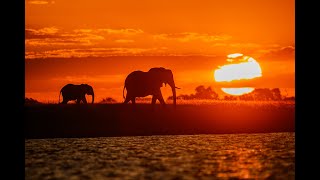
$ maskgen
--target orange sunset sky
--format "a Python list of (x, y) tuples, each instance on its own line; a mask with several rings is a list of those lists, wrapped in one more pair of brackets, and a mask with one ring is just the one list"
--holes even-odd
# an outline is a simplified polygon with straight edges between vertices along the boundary
[[(217, 92), (222, 95), (220, 88), (224, 86), (214, 81), (213, 73), (216, 68), (227, 63), (227, 54), (241, 53), (252, 57), (261, 65), (262, 77), (248, 82), (238, 82), (230, 85), (272, 88), (285, 88), (290, 95), (294, 95), (295, 79), (295, 7), (294, 0), (179, 0), (172, 1), (166, 0), (143, 0), (139, 1), (125, 0), (110, 1), (104, 0), (26, 0), (25, 7), (25, 96), (44, 102), (57, 102), (60, 90), (65, 84), (70, 83), (78, 84), (85, 83), (92, 85), (95, 91), (95, 97), (96, 103), (103, 98), (111, 97), (122, 103), (122, 91), (125, 78), (131, 72), (135, 70), (147, 71), (153, 67), (164, 67), (173, 70), (176, 85), (182, 89), (177, 90), (177, 95), (194, 93), (194, 88), (200, 85), (210, 86)], [(162, 88), (165, 98), (171, 95), (170, 86)]]

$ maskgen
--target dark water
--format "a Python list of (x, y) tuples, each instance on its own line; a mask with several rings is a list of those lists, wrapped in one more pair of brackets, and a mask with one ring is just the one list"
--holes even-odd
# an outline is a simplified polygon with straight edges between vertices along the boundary
[(71, 180), (84, 179), (240, 179), (295, 179), (295, 132), (290, 133), (239, 134), (209, 135), (186, 135), (164, 136), (109, 137), (93, 138), (45, 139), (33, 139), (25, 140), (25, 179), (66, 179)]

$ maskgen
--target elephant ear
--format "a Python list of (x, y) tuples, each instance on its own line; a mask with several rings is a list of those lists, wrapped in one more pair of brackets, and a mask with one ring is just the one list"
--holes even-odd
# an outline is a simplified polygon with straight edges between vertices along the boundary
[(163, 87), (163, 82), (161, 80), (157, 80), (155, 84), (156, 84), (156, 87)]
[(163, 80), (161, 76), (160, 75), (160, 74), (155, 73), (154, 75), (154, 79), (153, 82), (154, 80), (153, 84), (155, 85), (155, 87), (159, 88), (157, 87), (162, 87), (163, 85)]

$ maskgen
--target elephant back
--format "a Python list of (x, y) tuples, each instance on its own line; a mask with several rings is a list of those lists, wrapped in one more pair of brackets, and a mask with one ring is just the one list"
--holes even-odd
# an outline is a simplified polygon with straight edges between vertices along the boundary
[(139, 71), (134, 71), (128, 75), (125, 81), (125, 85), (126, 89), (130, 92), (135, 92), (138, 94), (145, 94), (145, 92), (148, 92), (155, 87), (154, 84), (154, 79), (151, 78), (147, 72)]
[(68, 98), (74, 99), (80, 96), (82, 91), (81, 90), (80, 85), (68, 84), (64, 86), (61, 91), (63, 96), (66, 97), (70, 97)]

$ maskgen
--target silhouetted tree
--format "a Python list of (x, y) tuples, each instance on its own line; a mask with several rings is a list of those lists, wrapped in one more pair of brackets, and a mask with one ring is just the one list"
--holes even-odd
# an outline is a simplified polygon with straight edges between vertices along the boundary
[(283, 99), (282, 98), (281, 93), (279, 88), (270, 89), (268, 88), (256, 88), (253, 92), (239, 96), (239, 99), (242, 100), (263, 100), (261, 101), (270, 100), (275, 100), (275, 101)]
[(255, 89), (252, 93), (254, 97), (255, 100), (263, 100), (261, 101), (268, 100), (273, 100), (273, 94), (271, 90), (267, 88), (259, 88)]
[(282, 99), (280, 89), (279, 88), (275, 88), (271, 90), (273, 94), (273, 100), (281, 100)]
[(195, 97), (198, 99), (218, 99), (218, 94), (211, 89), (211, 87), (205, 88), (205, 87), (201, 85), (202, 86), (198, 86), (195, 90), (196, 92)]

